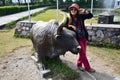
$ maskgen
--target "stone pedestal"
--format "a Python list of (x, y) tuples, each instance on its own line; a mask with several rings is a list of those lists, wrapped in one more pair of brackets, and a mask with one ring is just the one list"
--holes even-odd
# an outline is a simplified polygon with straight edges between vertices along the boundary
[(101, 13), (98, 17), (98, 23), (103, 24), (113, 24), (114, 15), (111, 14), (107, 12), (103, 12), (105, 13)]

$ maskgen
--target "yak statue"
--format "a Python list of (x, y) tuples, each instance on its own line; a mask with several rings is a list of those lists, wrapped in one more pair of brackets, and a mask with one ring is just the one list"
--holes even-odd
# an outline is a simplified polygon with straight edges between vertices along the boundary
[[(39, 21), (35, 24), (33, 26), (30, 31), (30, 37), (33, 44), (33, 46), (35, 50), (36, 57), (38, 65), (38, 68), (46, 69), (45, 62), (46, 57), (51, 58), (53, 58), (58, 57), (58, 59), (60, 55), (64, 55), (67, 51), (71, 51), (73, 54), (77, 54), (79, 51), (80, 47), (77, 41), (75, 32), (68, 29), (62, 26), (60, 26), (58, 21), (56, 20), (51, 20), (47, 22)], [(40, 66), (41, 65), (43, 66)]]

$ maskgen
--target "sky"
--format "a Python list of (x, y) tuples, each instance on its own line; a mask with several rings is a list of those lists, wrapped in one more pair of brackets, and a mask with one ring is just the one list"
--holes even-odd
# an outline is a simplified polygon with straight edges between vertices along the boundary
[[(18, 2), (18, 0), (11, 0), (14, 2)], [(20, 0), (23, 2), (24, 2), (24, 0)], [(71, 0), (74, 1), (76, 0)], [(28, 1), (30, 0), (26, 0)], [(64, 1), (66, 0), (62, 0)]]
[[(18, 2), (18, 0), (11, 0), (14, 2)], [(22, 2), (24, 2), (24, 0), (19, 0)], [(31, 0), (26, 0), (29, 1)]]
[[(65, 2), (67, 0), (62, 0)], [(71, 0), (74, 2), (76, 0)]]

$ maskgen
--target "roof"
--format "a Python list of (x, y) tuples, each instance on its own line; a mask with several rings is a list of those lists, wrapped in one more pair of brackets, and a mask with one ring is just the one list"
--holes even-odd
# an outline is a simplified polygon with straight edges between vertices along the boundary
[(113, 14), (109, 12), (105, 11), (107, 12), (100, 13), (99, 15), (110, 16), (114, 15)]

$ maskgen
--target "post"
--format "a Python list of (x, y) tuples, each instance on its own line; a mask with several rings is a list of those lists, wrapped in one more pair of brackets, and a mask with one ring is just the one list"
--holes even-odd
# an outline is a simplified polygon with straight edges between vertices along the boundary
[[(93, 0), (91, 0), (91, 13), (93, 13)], [(92, 17), (90, 20), (90, 25), (92, 25)]]
[(28, 18), (29, 22), (31, 22), (30, 15), (30, 10), (29, 1), (31, 0), (27, 0), (28, 2), (28, 8), (29, 20)]
[(59, 20), (58, 17), (58, 0), (57, 1), (57, 5), (56, 16), (57, 20)]

